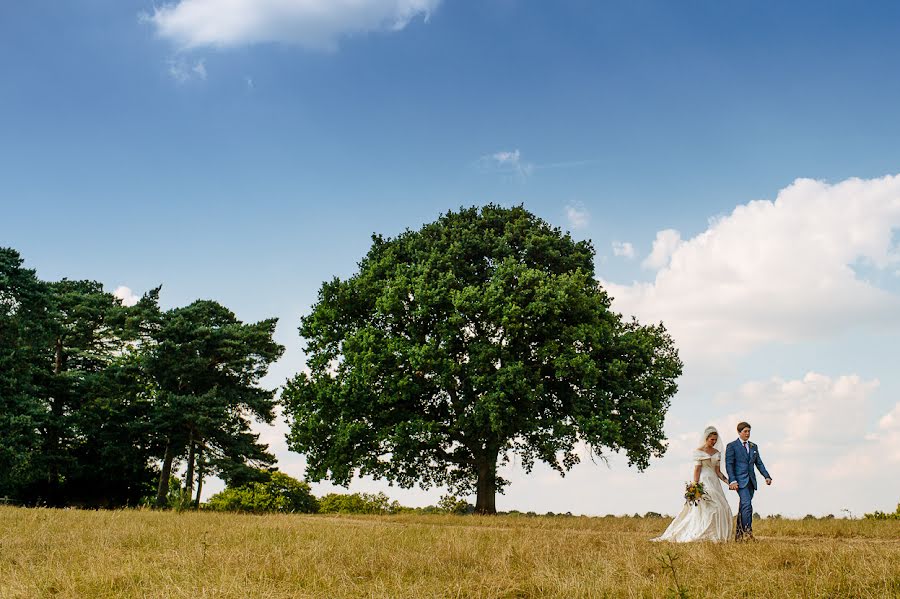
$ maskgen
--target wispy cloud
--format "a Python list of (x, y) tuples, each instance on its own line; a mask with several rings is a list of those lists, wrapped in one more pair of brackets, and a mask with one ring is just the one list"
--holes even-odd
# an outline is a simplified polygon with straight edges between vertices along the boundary
[(566, 161), (550, 163), (536, 163), (526, 160), (519, 148), (510, 150), (502, 150), (480, 157), (478, 163), (483, 170), (517, 175), (518, 179), (525, 179), (538, 170), (544, 170), (581, 167), (597, 163), (595, 159)]
[(567, 219), (570, 226), (574, 229), (582, 229), (587, 227), (590, 222), (590, 213), (582, 203), (571, 203), (567, 205), (565, 210)]
[(522, 155), (518, 148), (513, 150), (504, 150), (495, 152), (480, 159), (480, 163), (483, 169), (505, 173), (513, 174), (520, 178), (524, 178), (530, 175), (533, 170), (533, 165), (523, 160)]
[(613, 241), (612, 243), (613, 255), (630, 259), (634, 258), (636, 254), (632, 243), (628, 242)]
[(534, 169), (546, 170), (549, 169), (556, 169), (575, 168), (599, 163), (598, 159), (586, 159), (584, 160), (578, 160), (566, 161), (551, 163), (538, 164), (534, 165)]
[(291, 44), (322, 50), (334, 50), (343, 36), (374, 31), (398, 31), (404, 29), (412, 20), (420, 17), (426, 21), (442, 0), (179, 0), (154, 9), (152, 14), (143, 15), (144, 20), (153, 24), (161, 37), (171, 40), (183, 48), (214, 47), (228, 47), (267, 43)]
[(192, 62), (182, 57), (178, 57), (168, 61), (168, 72), (171, 77), (179, 83), (185, 83), (191, 80), (206, 80), (208, 76), (204, 58)]

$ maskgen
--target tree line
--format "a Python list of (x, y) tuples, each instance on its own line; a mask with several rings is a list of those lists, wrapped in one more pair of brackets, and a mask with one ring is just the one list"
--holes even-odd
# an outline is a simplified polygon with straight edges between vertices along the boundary
[(163, 311), (159, 303), (159, 287), (148, 292), (133, 306), (127, 306), (95, 280), (44, 281), (24, 265), (21, 255), (12, 248), (0, 248), (0, 496), (23, 505), (110, 507), (168, 503), (174, 463), (185, 463), (186, 469), (179, 492), (186, 501), (198, 502), (205, 477), (216, 475), (233, 484), (244, 484), (276, 460), (250, 429), (252, 419), (270, 423), (274, 417), (274, 391), (261, 388), (257, 383), (285, 349), (272, 339), (277, 319), (242, 324), (230, 310), (213, 300), (199, 300), (187, 306)]
[[(495, 495), (507, 485), (497, 467), (517, 456), (527, 472), (540, 460), (563, 475), (579, 461), (585, 447), (595, 459), (620, 451), (641, 471), (665, 451), (664, 419), (683, 367), (674, 343), (662, 323), (645, 325), (617, 314), (594, 272), (594, 249), (524, 209), (489, 205), (448, 212), (433, 222), (390, 239), (377, 234), (354, 275), (322, 283), (317, 301), (299, 323), (308, 369), (287, 381), (279, 398), (289, 422), (288, 448), (306, 456), (306, 478), (346, 484), (362, 473), (403, 487), (440, 485), (460, 496), (475, 495), (478, 513), (496, 513)], [(276, 392), (259, 387), (259, 380), (284, 349), (272, 340), (276, 319), (246, 324), (218, 302), (203, 300), (167, 311), (159, 307), (159, 288), (127, 307), (95, 281), (42, 282), (13, 249), (4, 249), (0, 261), (0, 493), (28, 504), (130, 506), (149, 496), (157, 506), (168, 503), (174, 463), (186, 466), (179, 494), (198, 503), (204, 478), (215, 474), (235, 489), (254, 482), (275, 459), (250, 430), (251, 420), (272, 421)]]

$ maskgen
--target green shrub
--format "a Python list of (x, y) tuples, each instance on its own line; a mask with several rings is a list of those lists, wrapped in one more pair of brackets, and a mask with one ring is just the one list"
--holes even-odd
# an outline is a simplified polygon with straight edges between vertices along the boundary
[(314, 513), (318, 511), (318, 502), (311, 492), (309, 484), (298, 480), (280, 472), (273, 472), (268, 481), (250, 483), (236, 487), (230, 487), (210, 498), (205, 507), (215, 511), (226, 511), (256, 513), (278, 512), (283, 513)]
[(895, 513), (887, 513), (879, 511), (875, 511), (874, 513), (869, 513), (865, 514), (865, 519), (884, 520), (900, 520), (900, 504), (898, 504)]
[(364, 514), (391, 514), (398, 513), (403, 509), (397, 501), (392, 501), (382, 492), (375, 494), (360, 493), (346, 494), (331, 493), (324, 496), (319, 500), (319, 513)]
[(441, 497), (437, 506), (437, 511), (444, 513), (462, 515), (474, 513), (474, 507), (465, 500), (449, 494)]

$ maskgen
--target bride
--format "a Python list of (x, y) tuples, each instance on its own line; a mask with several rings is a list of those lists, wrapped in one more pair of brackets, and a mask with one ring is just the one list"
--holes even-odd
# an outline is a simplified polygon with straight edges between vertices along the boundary
[(705, 540), (726, 542), (732, 538), (732, 513), (721, 484), (728, 484), (728, 480), (720, 471), (720, 464), (724, 456), (724, 448), (715, 427), (709, 426), (704, 431), (702, 444), (693, 453), (694, 469), (693, 482), (702, 482), (707, 495), (695, 506), (686, 501), (681, 512), (671, 523), (663, 534), (653, 541), (689, 542)]

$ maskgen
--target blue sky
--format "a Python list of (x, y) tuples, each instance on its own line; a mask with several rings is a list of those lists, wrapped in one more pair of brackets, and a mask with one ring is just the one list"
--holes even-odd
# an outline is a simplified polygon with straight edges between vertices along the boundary
[[(755, 415), (754, 435), (783, 473), (758, 509), (798, 514), (891, 508), (900, 497), (900, 484), (878, 477), (879, 470), (900, 460), (900, 378), (891, 359), (900, 323), (900, 263), (898, 259), (900, 143), (900, 43), (896, 35), (900, 6), (894, 3), (825, 3), (377, 0), (355, 3), (303, 0), (146, 2), (142, 0), (31, 1), (0, 4), (0, 245), (16, 247), (43, 278), (92, 278), (139, 293), (162, 283), (165, 306), (183, 305), (199, 297), (217, 298), (247, 320), (279, 316), (279, 337), (290, 349), (266, 382), (275, 387), (303, 365), (296, 325), (324, 279), (351, 274), (374, 232), (391, 235), (465, 204), (520, 204), (595, 244), (598, 274), (617, 298), (616, 309), (668, 324), (685, 350), (687, 371), (669, 419), (670, 455), (641, 476), (613, 460), (612, 467), (584, 465), (564, 480), (541, 470), (531, 477), (513, 470), (514, 485), (498, 505), (509, 508), (599, 513), (647, 510), (675, 512), (689, 436), (712, 421), (730, 432), (732, 414)], [(281, 429), (266, 430), (288, 473), (302, 474), (302, 459), (279, 448)], [(822, 446), (849, 413), (866, 415), (850, 432)], [(428, 503), (441, 493), (388, 491), (408, 503)], [(836, 480), (855, 482), (856, 495), (828, 496)], [(613, 484), (632, 491), (638, 499), (616, 500), (603, 491)], [(678, 231), (652, 255), (658, 231)], [(361, 480), (353, 489), (381, 490), (379, 483)], [(867, 472), (840, 467), (846, 462), (871, 464)]]

